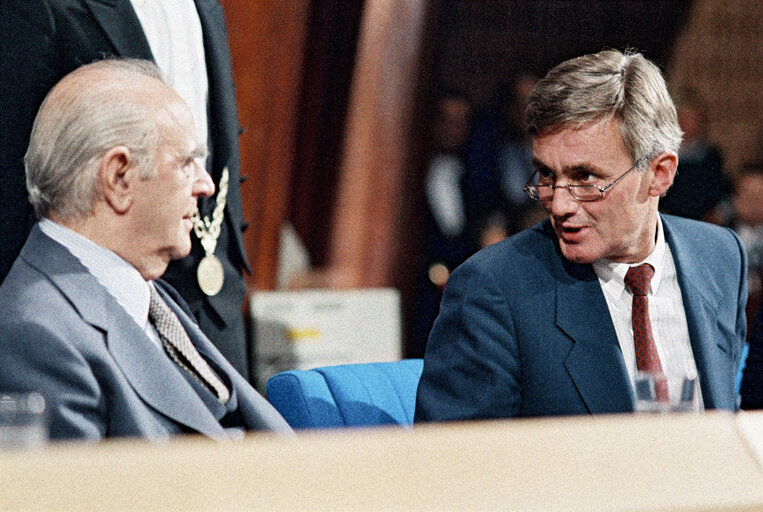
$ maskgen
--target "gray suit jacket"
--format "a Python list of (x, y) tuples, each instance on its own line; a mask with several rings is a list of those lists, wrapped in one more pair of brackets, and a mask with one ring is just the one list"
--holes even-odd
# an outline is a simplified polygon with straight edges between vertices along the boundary
[[(630, 380), (603, 292), (592, 266), (571, 263), (562, 257), (550, 221), (545, 221), (532, 228), (481, 251), (457, 268), (447, 282), (440, 311), (429, 338), (416, 404), (415, 421), (439, 421), (503, 417), (613, 413), (633, 411), (635, 401)], [(746, 254), (739, 238), (732, 231), (696, 221), (662, 215), (665, 237), (673, 255), (684, 305), (691, 344), (698, 371), (704, 405), (710, 409), (736, 410), (735, 378), (746, 333)]]
[[(38, 391), (45, 396), (51, 412), (51, 437), (97, 439), (114, 436), (134, 436), (158, 439), (181, 433), (198, 433), (213, 437), (224, 436), (224, 431), (219, 421), (226, 413), (226, 407), (208, 398), (142, 330), (106, 290), (67, 249), (45, 235), (35, 226), (0, 290), (0, 391)], [(247, 429), (262, 429), (289, 432), (290, 428), (272, 406), (249, 385), (220, 354), (185, 311), (171, 297), (172, 289), (158, 282), (157, 288), (180, 319), (195, 346), (231, 389), (233, 400)]]
[[(0, 283), (8, 271), (35, 221), (31, 206), (27, 200), (22, 160), (28, 144), (33, 120), (45, 94), (65, 75), (81, 65), (109, 56), (154, 59), (130, 0), (0, 0), (0, 66), (5, 72), (0, 74), (0, 224)], [(218, 0), (194, 0), (202, 27), (209, 85), (208, 123), (212, 142), (209, 172), (217, 185), (224, 167), (230, 172), (225, 218), (215, 254), (224, 266), (225, 287), (212, 298), (204, 295), (196, 282), (196, 269), (204, 253), (197, 238), (192, 236), (193, 247), (190, 256), (172, 262), (163, 278), (177, 290), (197, 317), (207, 335), (239, 372), (246, 375), (249, 370), (241, 308), (246, 290), (242, 272), (248, 268), (242, 233), (244, 226), (240, 187), (241, 175), (238, 140), (239, 129), (224, 13)], [(202, 214), (210, 215), (215, 201), (201, 197), (198, 204)]]

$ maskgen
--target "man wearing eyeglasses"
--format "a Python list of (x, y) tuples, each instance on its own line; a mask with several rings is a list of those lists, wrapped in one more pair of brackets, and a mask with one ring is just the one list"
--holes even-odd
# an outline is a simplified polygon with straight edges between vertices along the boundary
[[(730, 230), (690, 220), (658, 214), (658, 201), (671, 185), (676, 172), (681, 133), (672, 101), (658, 67), (639, 54), (609, 50), (566, 61), (553, 69), (535, 86), (526, 111), (536, 173), (524, 190), (541, 203), (550, 218), (530, 229), (481, 251), (453, 272), (446, 286), (439, 315), (429, 338), (417, 399), (415, 420), (419, 422), (511, 417), (629, 412), (635, 409), (634, 383), (638, 372), (696, 374), (700, 385), (694, 408), (737, 409), (734, 380), (745, 335), (746, 261), (742, 244)], [(661, 401), (676, 390), (665, 390)]]

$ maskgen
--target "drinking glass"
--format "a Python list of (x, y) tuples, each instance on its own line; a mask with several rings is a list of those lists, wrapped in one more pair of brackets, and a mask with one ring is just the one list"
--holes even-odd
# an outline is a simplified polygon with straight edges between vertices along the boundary
[(11, 449), (34, 448), (44, 445), (48, 438), (48, 420), (45, 399), (38, 393), (33, 392), (27, 393), (6, 393), (0, 392), (0, 449)]
[[(680, 372), (676, 373), (660, 373), (638, 372), (636, 376), (634, 389), (636, 401), (636, 411), (653, 413), (686, 412), (698, 410), (699, 392), (697, 373)], [(666, 385), (668, 392), (668, 400), (660, 399), (658, 390)]]

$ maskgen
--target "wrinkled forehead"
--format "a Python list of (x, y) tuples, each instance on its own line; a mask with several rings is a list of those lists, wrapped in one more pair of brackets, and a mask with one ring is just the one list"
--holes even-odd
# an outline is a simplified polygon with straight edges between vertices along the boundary
[(625, 160), (629, 160), (630, 156), (624, 144), (619, 122), (613, 119), (609, 119), (581, 124), (571, 124), (563, 125), (555, 130), (547, 131), (532, 136), (532, 159), (536, 168), (544, 167), (558, 170), (580, 168), (609, 168), (613, 166), (617, 167)]
[(164, 137), (176, 141), (181, 141), (195, 145), (196, 143), (196, 133), (194, 117), (189, 107), (175, 92), (171, 90), (166, 94), (162, 94), (163, 98), (157, 98), (155, 113), (155, 120)]
[(544, 128), (542, 131), (531, 135), (531, 140), (534, 146), (536, 142), (554, 140), (578, 139), (582, 134), (586, 140), (595, 145), (596, 143), (605, 144), (609, 146), (615, 145), (619, 148), (626, 149), (623, 131), (623, 124), (621, 120), (612, 116), (605, 116), (589, 121), (578, 123), (562, 123)]

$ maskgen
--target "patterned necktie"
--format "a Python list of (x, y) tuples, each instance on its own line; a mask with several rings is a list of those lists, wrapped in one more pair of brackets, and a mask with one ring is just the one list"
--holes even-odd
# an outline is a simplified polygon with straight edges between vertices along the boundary
[(172, 359), (184, 370), (213, 392), (221, 403), (226, 403), (230, 397), (230, 392), (215, 372), (196, 350), (184, 328), (175, 314), (164, 301), (152, 285), (148, 317), (157, 331), (165, 349)]
[[(632, 309), (632, 322), (637, 370), (653, 374), (662, 374), (662, 367), (653, 336), (649, 316), (647, 295), (650, 287), (650, 283), (654, 273), (654, 268), (648, 264), (643, 264), (636, 267), (632, 267), (627, 271), (624, 281), (633, 294)], [(668, 401), (667, 383), (663, 380), (655, 381), (655, 392), (657, 400), (663, 402)]]

